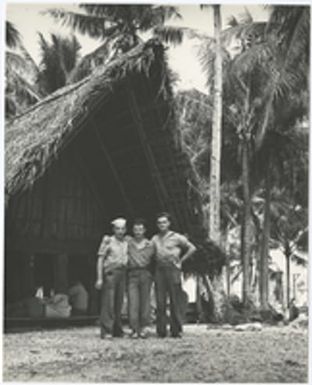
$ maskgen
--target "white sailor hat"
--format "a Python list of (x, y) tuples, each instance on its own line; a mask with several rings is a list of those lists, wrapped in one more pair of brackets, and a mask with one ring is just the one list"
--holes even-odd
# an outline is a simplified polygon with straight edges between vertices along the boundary
[(122, 227), (126, 226), (126, 219), (122, 218), (117, 218), (115, 219), (110, 223), (115, 226)]

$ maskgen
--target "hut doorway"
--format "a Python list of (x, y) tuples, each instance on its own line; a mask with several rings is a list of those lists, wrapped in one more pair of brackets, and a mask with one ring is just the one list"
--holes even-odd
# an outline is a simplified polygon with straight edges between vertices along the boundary
[(51, 295), (51, 291), (54, 290), (54, 254), (41, 253), (34, 256), (34, 280), (36, 288), (42, 288), (44, 297), (48, 297)]
[(68, 285), (69, 287), (74, 284), (78, 281), (83, 285), (88, 294), (88, 304), (87, 315), (93, 315), (98, 314), (99, 310), (98, 298), (98, 294), (95, 288), (96, 270), (95, 268), (96, 264), (96, 257), (92, 255), (75, 254), (71, 254), (68, 258)]

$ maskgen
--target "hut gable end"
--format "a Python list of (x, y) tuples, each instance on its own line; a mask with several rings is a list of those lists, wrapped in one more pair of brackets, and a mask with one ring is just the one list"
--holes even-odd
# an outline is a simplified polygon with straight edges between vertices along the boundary
[(167, 68), (164, 49), (158, 41), (151, 40), (113, 62), (107, 68), (94, 71), (89, 77), (56, 92), (7, 124), (6, 131), (6, 158), (7, 234), (7, 247), (23, 248), (27, 246), (32, 253), (39, 249), (52, 249), (61, 251), (66, 248), (73, 252), (80, 252), (82, 247), (86, 252), (95, 253), (102, 234), (110, 230), (108, 226), (111, 218), (116, 215), (123, 215), (130, 219), (140, 215), (146, 218), (152, 232), (155, 214), (162, 209), (173, 213), (175, 229), (198, 239), (204, 234), (200, 198), (192, 187), (194, 180), (189, 162), (182, 150), (177, 131), (175, 115), (173, 107), (170, 74)]

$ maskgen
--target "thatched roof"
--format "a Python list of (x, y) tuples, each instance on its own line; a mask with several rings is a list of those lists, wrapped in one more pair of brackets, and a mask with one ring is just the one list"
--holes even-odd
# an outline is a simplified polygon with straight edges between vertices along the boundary
[[(7, 202), (17, 193), (27, 190), (44, 174), (48, 167), (60, 156), (64, 149), (87, 125), (88, 120), (108, 101), (112, 99), (112, 94), (124, 91), (122, 87), (129, 87), (129, 79), (138, 77), (144, 82), (155, 76), (153, 95), (161, 96), (161, 100), (168, 106), (170, 111), (173, 110), (172, 95), (170, 86), (172, 77), (167, 67), (164, 48), (157, 40), (152, 39), (112, 62), (105, 68), (98, 68), (88, 77), (74, 84), (62, 88), (27, 110), (22, 114), (7, 122), (5, 138), (6, 160), (6, 170), (5, 177)], [(199, 254), (201, 258), (191, 261), (186, 267), (186, 271), (217, 271), (224, 263), (224, 255), (220, 249), (211, 242), (202, 242), (207, 237), (202, 218), (201, 200), (195, 189), (191, 187), (194, 176), (186, 155), (180, 147), (179, 154), (173, 155), (178, 151), (174, 148), (168, 150), (175, 162), (170, 171), (174, 178), (173, 182), (170, 175), (164, 171), (163, 181), (171, 192), (166, 204), (174, 211), (191, 237), (198, 240)], [(183, 176), (183, 184), (179, 178), (182, 191), (174, 190), (178, 172)], [(176, 129), (167, 137), (173, 139)], [(176, 124), (173, 117), (172, 129)], [(170, 141), (167, 146), (174, 146)], [(166, 172), (169, 166), (164, 165)], [(181, 163), (185, 157), (186, 162)], [(154, 104), (154, 100), (148, 102)], [(160, 130), (165, 129), (161, 125)], [(148, 90), (152, 83), (147, 86)]]
[(70, 74), (66, 84), (71, 84), (76, 82), (91, 74), (97, 66), (106, 65), (110, 59), (109, 49), (106, 41), (105, 43), (100, 46), (90, 53), (82, 57), (77, 64)]
[[(168, 74), (166, 69), (164, 48), (157, 40), (152, 39), (129, 52), (111, 63), (105, 68), (98, 68), (88, 77), (79, 82), (60, 89), (6, 124), (5, 144), (6, 152), (6, 170), (5, 174), (6, 192), (9, 196), (32, 185), (36, 179), (42, 175), (47, 167), (57, 156), (60, 151), (79, 131), (88, 117), (114, 90), (115, 86), (132, 74), (139, 73), (147, 74), (152, 64), (156, 64), (161, 69), (164, 82), (163, 85), (168, 84)], [(164, 87), (159, 91), (164, 91), (168, 87)]]

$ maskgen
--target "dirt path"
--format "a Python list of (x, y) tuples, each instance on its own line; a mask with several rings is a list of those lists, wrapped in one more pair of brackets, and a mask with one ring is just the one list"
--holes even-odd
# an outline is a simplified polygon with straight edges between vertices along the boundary
[(202, 326), (186, 326), (184, 339), (158, 339), (154, 337), (144, 340), (116, 339), (112, 341), (100, 340), (98, 336), (98, 329), (90, 327), (86, 328), (10, 334), (4, 335), (3, 366), (3, 380), (8, 381), (52, 381), (81, 382), (239, 382), (307, 382), (308, 352), (308, 334), (306, 330), (293, 330), (289, 328), (266, 328), (258, 332), (240, 332), (216, 329), (208, 330)]

